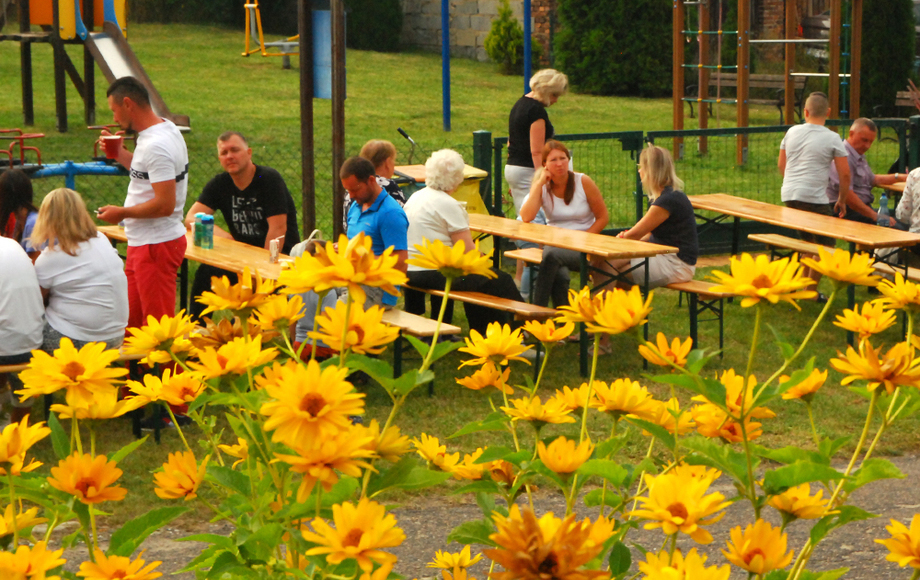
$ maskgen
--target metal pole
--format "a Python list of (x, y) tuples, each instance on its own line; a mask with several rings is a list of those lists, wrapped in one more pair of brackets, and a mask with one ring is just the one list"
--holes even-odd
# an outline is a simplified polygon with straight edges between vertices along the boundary
[(835, 119), (839, 118), (840, 108), (840, 74), (841, 22), (842, 18), (841, 9), (841, 0), (831, 0), (829, 59), (828, 98), (830, 106), (830, 110), (828, 118)]
[[(24, 125), (30, 126), (34, 125), (33, 84), (31, 43), (26, 41), (20, 41), (20, 59), (22, 86), (22, 95), (23, 119)], [(29, 0), (21, 0), (19, 7), (19, 16), (20, 32), (25, 33), (29, 32), (30, 28), (30, 13)]]
[(54, 70), (53, 72), (56, 108), (57, 131), (64, 133), (68, 130), (65, 75), (65, 60), (66, 56), (62, 40), (60, 36), (60, 16), (58, 2), (52, 3), (53, 15), (53, 22), (51, 36), (51, 41), (53, 53)]
[[(684, 44), (682, 34), (685, 16), (683, 0), (672, 0), (672, 44), (673, 48), (672, 75), (672, 109), (673, 129), (679, 131), (684, 129), (683, 99), (685, 91), (685, 82), (683, 65), (684, 57)], [(679, 151), (682, 144), (682, 138), (676, 137), (673, 141), (673, 149), (672, 154), (675, 159), (679, 158)], [(699, 95), (703, 90), (701, 87)]]
[[(95, 62), (93, 57), (87, 46), (83, 44), (84, 62), (84, 94), (82, 95), (84, 102), (84, 111), (85, 123), (88, 125), (94, 125), (96, 116), (95, 93)], [(82, 14), (84, 25), (88, 31), (93, 31), (94, 27), (94, 17), (95, 13), (94, 4), (94, 0), (84, 0)]]
[(312, 0), (299, 0), (298, 7), (299, 61), (301, 136), (301, 166), (302, 180), (301, 195), (302, 229), (305, 238), (316, 227), (315, 196), (313, 99), (314, 89), (313, 35)]
[(860, 85), (861, 75), (861, 56), (862, 38), (863, 4), (863, 0), (854, 0), (852, 8), (852, 22), (850, 30), (851, 38), (851, 57), (850, 78), (850, 104), (851, 118), (856, 118), (860, 116), (860, 103), (861, 89)]
[(333, 192), (333, 231), (336, 239), (343, 229), (342, 223), (344, 196), (344, 189), (337, 175), (345, 159), (345, 41), (344, 0), (331, 0), (332, 32), (332, 140)]
[(531, 11), (531, 0), (524, 0), (523, 5), (523, 18), (524, 40), (523, 53), (524, 73), (524, 93), (526, 94), (530, 92), (529, 80), (532, 75), (532, 50), (531, 46), (532, 38)]
[[(791, 74), (795, 66), (795, 45), (791, 43), (786, 43), (784, 50), (784, 62), (785, 68), (784, 91), (784, 122), (787, 124), (792, 124), (794, 119), (794, 105), (795, 107), (794, 82)], [(787, 41), (793, 39), (796, 29), (796, 8), (793, 2), (787, 0), (785, 10), (785, 36)]]
[(442, 97), (443, 127), (444, 131), (451, 131), (450, 98), (450, 41), (449, 12), (449, 0), (441, 0), (441, 7), (442, 45)]

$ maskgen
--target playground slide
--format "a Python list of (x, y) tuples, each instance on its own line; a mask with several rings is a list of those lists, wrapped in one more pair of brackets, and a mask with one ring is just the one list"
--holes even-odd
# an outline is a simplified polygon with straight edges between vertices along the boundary
[(102, 32), (89, 32), (85, 40), (85, 44), (90, 51), (103, 74), (109, 83), (124, 76), (133, 76), (143, 83), (149, 92), (151, 105), (156, 114), (172, 121), (181, 128), (189, 127), (189, 117), (185, 115), (172, 114), (127, 42), (119, 26), (113, 22), (105, 21)]

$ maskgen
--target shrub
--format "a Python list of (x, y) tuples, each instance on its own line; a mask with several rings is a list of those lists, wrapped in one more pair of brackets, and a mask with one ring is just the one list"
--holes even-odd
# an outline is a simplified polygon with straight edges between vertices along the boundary
[(346, 43), (349, 48), (382, 52), (398, 52), (403, 20), (403, 14), (400, 0), (345, 0), (347, 14), (346, 19)]
[[(524, 35), (522, 26), (513, 16), (508, 0), (503, 0), (496, 18), (492, 21), (490, 31), (485, 40), (484, 45), (487, 54), (492, 61), (498, 63), (502, 74), (522, 74), (524, 61)], [(531, 45), (531, 56), (532, 62), (538, 61), (542, 55), (542, 46), (534, 36)]]
[(894, 114), (894, 103), (897, 91), (904, 89), (912, 68), (915, 52), (915, 34), (911, 0), (866, 0), (864, 4), (863, 21), (861, 80), (861, 110), (863, 115), (884, 114)]
[(568, 75), (571, 83), (582, 92), (606, 95), (662, 96), (670, 92), (671, 78), (671, 3), (667, 0), (637, 0), (633, 2), (624, 2), (617, 0), (559, 0), (557, 7), (560, 29), (555, 38), (556, 67)]

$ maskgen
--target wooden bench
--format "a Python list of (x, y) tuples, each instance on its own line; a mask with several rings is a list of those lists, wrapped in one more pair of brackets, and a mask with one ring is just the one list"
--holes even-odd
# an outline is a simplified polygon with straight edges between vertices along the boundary
[(699, 315), (708, 312), (715, 316), (711, 320), (718, 321), (719, 331), (719, 341), (720, 357), (722, 357), (722, 351), (724, 344), (724, 298), (730, 298), (734, 295), (729, 293), (713, 291), (714, 283), (697, 280), (693, 280), (686, 282), (668, 284), (666, 288), (678, 291), (683, 295), (688, 295), (690, 336), (694, 348), (699, 348), (698, 332)]
[[(396, 309), (391, 309), (384, 312), (382, 318), (383, 322), (399, 329), (400, 333), (394, 344), (393, 365), (395, 379), (402, 374), (403, 353), (412, 348), (402, 336), (407, 335), (419, 338), (429, 338), (434, 336), (438, 321)], [(456, 335), (461, 333), (460, 327), (442, 322), (439, 332), (439, 336)], [(429, 395), (433, 395), (434, 391), (433, 380), (429, 385)]]
[[(451, 290), (449, 299), (495, 309), (512, 314), (519, 320), (544, 320), (558, 316), (559, 312), (552, 308), (544, 307), (522, 302), (496, 297), (485, 293), (457, 291)], [(407, 288), (443, 298), (446, 293), (442, 290), (437, 290), (406, 286)]]
[[(759, 74), (750, 74), (748, 83), (749, 91), (748, 104), (774, 105), (778, 108), (780, 117), (779, 124), (784, 124), (785, 90), (785, 79), (784, 75)], [(722, 88), (737, 89), (737, 73), (715, 72), (710, 74), (708, 88)], [(797, 117), (801, 122), (806, 82), (806, 77), (796, 76), (792, 77), (794, 89), (794, 106)], [(701, 96), (698, 85), (687, 85), (685, 93), (685, 101), (690, 105), (690, 117), (694, 119), (693, 103), (705, 101), (712, 98), (708, 94)], [(774, 91), (775, 97), (758, 99), (750, 97), (754, 90)], [(720, 98), (729, 102), (734, 102), (734, 98), (720, 95)], [(706, 103), (709, 107), (711, 112), (711, 103)]]
[(519, 260), (525, 262), (530, 270), (530, 284), (527, 290), (528, 294), (532, 299), (539, 266), (542, 262), (542, 257), (543, 251), (541, 248), (531, 247), (529, 248), (517, 249), (504, 252), (503, 257), (512, 260)]
[[(771, 260), (779, 256), (784, 258), (786, 254), (794, 252), (801, 254), (818, 255), (820, 250), (830, 251), (834, 251), (836, 247), (829, 247), (778, 234), (752, 234), (747, 237), (752, 241), (762, 243), (768, 246), (771, 252)], [(789, 252), (781, 252), (785, 250)]]

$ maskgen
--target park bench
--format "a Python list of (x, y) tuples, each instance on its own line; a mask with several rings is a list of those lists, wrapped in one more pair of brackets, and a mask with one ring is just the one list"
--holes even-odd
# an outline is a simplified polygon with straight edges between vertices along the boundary
[[(558, 316), (559, 312), (552, 308), (544, 307), (522, 302), (501, 298), (478, 292), (455, 291), (451, 290), (449, 299), (461, 302), (474, 304), (480, 306), (491, 308), (514, 315), (517, 320), (544, 320)], [(406, 288), (443, 298), (445, 294), (444, 290), (425, 289), (406, 285)]]
[[(396, 309), (391, 309), (384, 312), (382, 319), (383, 322), (399, 329), (400, 333), (393, 346), (393, 360), (394, 378), (402, 375), (402, 368), (403, 354), (412, 348), (403, 337), (407, 335), (422, 339), (433, 337), (437, 326), (437, 320), (427, 318)], [(462, 331), (459, 327), (442, 322), (439, 332), (439, 336), (458, 335)], [(432, 380), (428, 386), (429, 396), (434, 394), (434, 384)]]
[[(759, 74), (750, 74), (749, 79), (749, 104), (773, 105), (779, 109), (779, 124), (784, 124), (785, 90), (785, 79), (784, 75)], [(737, 73), (715, 72), (710, 75), (708, 87), (717, 89), (722, 88), (737, 89)], [(794, 108), (798, 119), (802, 121), (802, 108), (807, 77), (794, 76), (793, 80), (794, 92)], [(690, 84), (686, 88), (685, 95), (690, 108), (690, 117), (694, 118), (693, 101), (702, 103), (707, 99), (712, 99), (708, 93), (700, 95), (699, 86)], [(754, 98), (750, 96), (755, 90), (773, 94), (773, 98)], [(730, 103), (735, 102), (734, 97), (719, 96), (721, 100)], [(712, 115), (711, 103), (704, 103), (709, 106)]]

